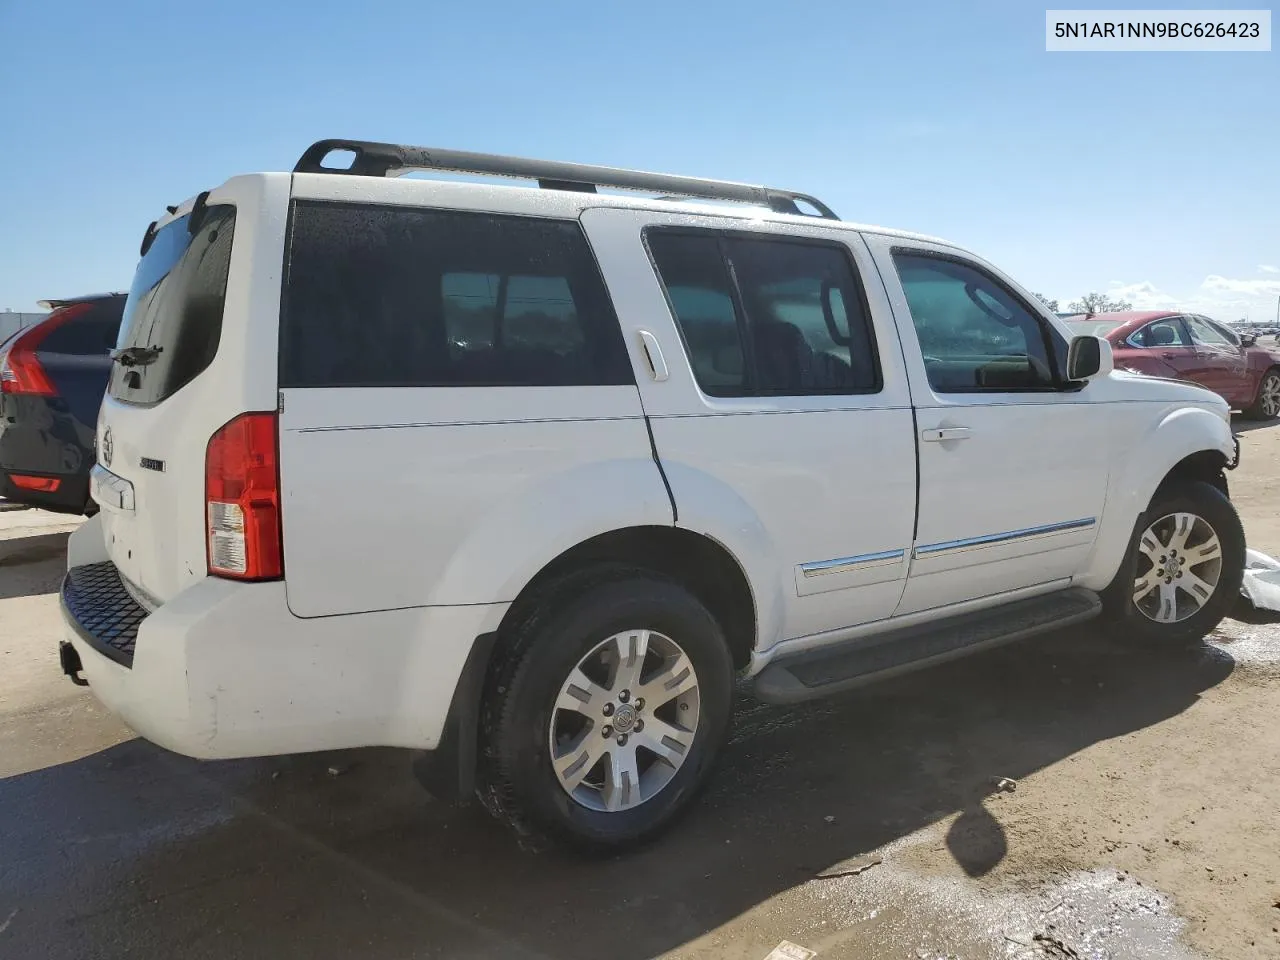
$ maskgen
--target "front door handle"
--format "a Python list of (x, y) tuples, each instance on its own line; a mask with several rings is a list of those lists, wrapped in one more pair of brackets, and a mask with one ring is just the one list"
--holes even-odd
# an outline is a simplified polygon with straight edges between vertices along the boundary
[(941, 442), (968, 439), (971, 435), (970, 429), (966, 427), (948, 427), (942, 428), (925, 429), (921, 433), (921, 439), (925, 442)]

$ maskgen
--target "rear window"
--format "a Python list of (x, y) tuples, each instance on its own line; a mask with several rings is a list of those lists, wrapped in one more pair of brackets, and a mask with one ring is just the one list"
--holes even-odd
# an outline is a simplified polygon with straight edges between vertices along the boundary
[(436, 386), (548, 386), (628, 384), (635, 381), (613, 308), (582, 229), (576, 222), (488, 214), (313, 201), (294, 202), (281, 325), (280, 380), (281, 387)]
[(113, 398), (140, 405), (160, 402), (178, 391), (207, 368), (218, 350), (235, 221), (235, 208), (227, 204), (206, 207), (192, 235), (189, 215), (178, 218), (161, 229), (139, 264), (125, 305), (117, 346), (159, 350), (142, 362), (130, 366), (114, 363), (107, 391)]
[(87, 310), (56, 327), (41, 341), (40, 352), (84, 356), (106, 356), (115, 346), (118, 338), (124, 301), (124, 297), (113, 297), (95, 303)]

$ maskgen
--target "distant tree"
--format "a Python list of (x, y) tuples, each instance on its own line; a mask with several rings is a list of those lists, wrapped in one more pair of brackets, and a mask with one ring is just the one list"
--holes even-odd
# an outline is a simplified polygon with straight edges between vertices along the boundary
[(1051, 299), (1040, 293), (1035, 293), (1036, 298), (1040, 300), (1049, 310), (1055, 313), (1059, 311), (1059, 301), (1055, 299)]
[(1068, 310), (1077, 313), (1102, 313), (1126, 311), (1133, 309), (1133, 304), (1129, 301), (1117, 299), (1113, 300), (1103, 293), (1091, 292), (1081, 298), (1071, 302), (1068, 306)]

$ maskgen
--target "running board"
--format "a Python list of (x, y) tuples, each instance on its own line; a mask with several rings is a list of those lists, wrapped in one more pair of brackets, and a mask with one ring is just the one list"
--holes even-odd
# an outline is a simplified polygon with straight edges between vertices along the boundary
[(775, 660), (754, 679), (755, 697), (769, 703), (788, 704), (822, 697), (878, 680), (961, 657), (968, 654), (1093, 618), (1102, 611), (1101, 600), (1095, 592), (1080, 588), (1071, 588), (1051, 594), (1012, 602), (994, 608), (909, 627)]

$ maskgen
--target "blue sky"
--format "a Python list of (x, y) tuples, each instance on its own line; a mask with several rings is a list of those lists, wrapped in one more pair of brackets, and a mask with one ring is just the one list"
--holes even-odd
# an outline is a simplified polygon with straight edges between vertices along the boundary
[(842, 2), (658, 1), (625, 5), (491, 0), (487, 3), (155, 2), (29, 4), (0, 0), (0, 309), (30, 310), (38, 298), (128, 287), (142, 230), (163, 208), (241, 172), (290, 168), (310, 141), (334, 135), (537, 156), (770, 183), (816, 193), (846, 219), (920, 230), (966, 244), (1036, 290), (1062, 298), (1115, 286), (1140, 306), (1191, 306), (1222, 318), (1274, 316), (1280, 269), (1280, 53), (1046, 54), (1043, 5), (924, 3), (869, 5)]

